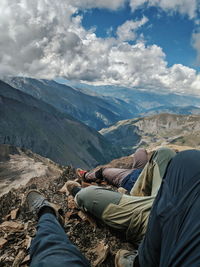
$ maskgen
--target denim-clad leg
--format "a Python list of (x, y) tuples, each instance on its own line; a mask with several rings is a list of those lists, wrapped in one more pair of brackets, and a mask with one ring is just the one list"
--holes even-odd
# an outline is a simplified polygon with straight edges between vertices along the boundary
[(63, 229), (58, 221), (54, 215), (50, 213), (46, 213), (40, 217), (38, 224), (37, 234), (31, 244), (30, 250), (31, 262), (30, 267), (36, 267), (36, 266), (40, 267), (44, 266), (45, 267), (65, 267), (67, 266), (72, 267), (80, 267), (84, 266), (89, 267), (90, 265), (86, 259), (76, 247), (76, 246), (71, 243)]

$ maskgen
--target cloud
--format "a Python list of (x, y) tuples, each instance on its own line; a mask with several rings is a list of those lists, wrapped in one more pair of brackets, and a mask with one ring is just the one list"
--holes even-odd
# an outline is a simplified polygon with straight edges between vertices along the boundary
[[(0, 67), (0, 75), (21, 75), (39, 78), (47, 78), (51, 79), (59, 76), (64, 77), (70, 80), (80, 80), (87, 83), (98, 84), (107, 84), (122, 85), (130, 87), (137, 86), (142, 89), (146, 88), (150, 90), (165, 90), (183, 93), (199, 93), (200, 84), (200, 79), (195, 70), (186, 67), (182, 65), (175, 65), (168, 69), (164, 53), (161, 47), (154, 45), (147, 46), (140, 38), (137, 34), (138, 28), (147, 23), (148, 19), (144, 16), (141, 20), (135, 21), (128, 21), (117, 28), (117, 37), (102, 38), (98, 38), (95, 33), (95, 29), (85, 30), (82, 25), (82, 17), (77, 15), (78, 8), (86, 8), (97, 7), (102, 8), (117, 9), (124, 4), (125, 0), (112, 1), (102, 0), (97, 1), (89, 0), (62, 0), (58, 1), (50, 0), (36, 0), (32, 1), (24, 0), (1, 0), (0, 15), (0, 58), (1, 62)], [(199, 48), (199, 35), (194, 35), (194, 47)], [(135, 40), (134, 44), (129, 44), (126, 40)], [(133, 3), (143, 3), (138, 0)]]
[(74, 1), (68, 0), (68, 2), (71, 6), (72, 2), (74, 4), (72, 5), (78, 8), (85, 8), (83, 9), (90, 8), (104, 8), (108, 9), (115, 10), (123, 6), (124, 6), (125, 2), (124, 0), (94, 0), (72, 0)]
[(52, 57), (61, 57), (66, 49), (65, 44), (63, 47), (63, 37), (70, 44), (70, 40), (67, 39), (68, 29), (70, 22), (70, 18), (75, 9), (69, 6), (63, 1), (55, 2), (51, 0), (47, 1), (41, 0), (42, 1), (10, 0), (1, 0), (0, 17), (0, 32), (2, 33), (0, 37), (0, 53), (1, 65), (4, 66), (5, 70), (9, 70), (11, 74), (15, 74), (34, 75), (42, 74), (46, 72), (45, 70), (50, 62)]
[(194, 69), (184, 66), (180, 64), (176, 64), (169, 68), (166, 76), (164, 77), (163, 82), (169, 90), (174, 91), (178, 93), (189, 93), (198, 95), (200, 94), (199, 89), (199, 76)]
[(139, 8), (140, 8), (144, 7), (145, 4), (150, 7), (152, 6), (156, 7), (160, 7), (163, 10), (169, 12), (179, 12), (180, 14), (187, 15), (191, 19), (193, 19), (197, 17), (197, 11), (200, 10), (199, 4), (199, 0), (130, 0), (130, 5), (133, 11)]
[(147, 17), (143, 17), (141, 20), (135, 21), (131, 20), (127, 21), (123, 24), (117, 28), (117, 34), (118, 38), (122, 41), (128, 41), (135, 40), (137, 37), (136, 31), (142, 26), (149, 21)]

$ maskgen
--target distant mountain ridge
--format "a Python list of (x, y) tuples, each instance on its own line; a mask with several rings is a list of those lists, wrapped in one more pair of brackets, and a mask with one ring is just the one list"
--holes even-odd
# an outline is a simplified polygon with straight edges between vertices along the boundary
[(50, 105), (46, 103), (20, 91), (1, 81), (0, 82), (0, 144), (9, 144), (24, 148), (30, 149), (34, 152), (51, 159), (58, 163), (65, 165), (69, 165), (71, 164), (77, 167), (91, 168), (100, 163), (104, 163), (119, 155), (119, 149), (115, 149), (106, 139), (93, 129), (87, 126), (68, 115), (64, 114), (60, 112)]
[(147, 110), (146, 112), (142, 113), (139, 114), (139, 117), (143, 117), (150, 116), (163, 113), (167, 113), (181, 115), (200, 115), (200, 108), (199, 108), (195, 106), (163, 106), (159, 106)]
[(9, 84), (13, 87), (23, 92), (43, 101), (51, 105), (61, 112), (70, 115), (85, 124), (98, 130), (104, 127), (106, 127), (120, 120), (128, 118), (132, 118), (138, 111), (136, 107), (132, 106), (132, 109), (129, 108), (124, 100), (118, 99), (114, 97), (108, 97), (88, 92), (72, 87), (57, 83), (57, 82), (49, 80), (39, 80), (30, 78), (20, 77), (7, 77), (3, 80)]
[(5, 77), (4, 80), (12, 86), (41, 100), (53, 106), (58, 110), (63, 113), (70, 115), (85, 124), (98, 130), (110, 126), (120, 120), (129, 119), (163, 113), (181, 114), (185, 115), (194, 114), (200, 114), (200, 97), (185, 95), (180, 95), (172, 93), (156, 92), (152, 92), (139, 88), (128, 88), (117, 86), (94, 86), (72, 82), (65, 80), (66, 84), (59, 83), (51, 80), (40, 80), (23, 77)]
[(200, 148), (200, 115), (184, 115), (168, 114), (165, 113), (161, 114), (155, 115), (142, 118), (120, 121), (114, 125), (108, 128), (103, 129), (99, 132), (102, 134), (111, 142), (116, 146), (121, 147), (123, 150), (125, 155), (132, 153), (133, 150), (140, 146), (153, 146), (164, 144), (168, 144), (185, 145), (193, 147)]
[(168, 112), (172, 111), (173, 113), (180, 114), (189, 114), (187, 109), (190, 109), (190, 107), (196, 108), (196, 111), (199, 115), (200, 101), (200, 96), (196, 96), (179, 94), (163, 92), (152, 92), (146, 89), (140, 88), (128, 88), (119, 86), (105, 85), (96, 86), (79, 83), (75, 83), (67, 81), (66, 80), (66, 84), (72, 85), (76, 88), (80, 88), (87, 91), (89, 90), (92, 92), (98, 93), (103, 95), (111, 97), (115, 96), (115, 97), (125, 101), (130, 110), (134, 105), (138, 111), (134, 117), (157, 114), (158, 113), (163, 113), (164, 109)]

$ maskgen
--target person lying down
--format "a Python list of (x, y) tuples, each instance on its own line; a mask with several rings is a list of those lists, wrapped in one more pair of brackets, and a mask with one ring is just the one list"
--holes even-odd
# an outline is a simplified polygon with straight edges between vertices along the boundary
[[(145, 233), (151, 208), (166, 168), (171, 159), (177, 154), (169, 148), (160, 148), (152, 159), (156, 159), (157, 164), (152, 163), (155, 168), (152, 168), (152, 164), (149, 164), (150, 172), (146, 169), (147, 176), (144, 175), (142, 176), (143, 188), (145, 184), (149, 188), (151, 183), (152, 190), (149, 190), (149, 195), (143, 196), (131, 196), (102, 187), (92, 185), (82, 189), (80, 184), (73, 181), (69, 181), (66, 183), (66, 187), (69, 193), (75, 197), (75, 201), (78, 207), (84, 211), (89, 213), (109, 226), (116, 229), (126, 231), (126, 239), (136, 245), (140, 243)], [(148, 178), (148, 182), (144, 181), (146, 177)], [(139, 193), (137, 189), (135, 193)], [(155, 170), (156, 175), (153, 174)], [(155, 184), (154, 178), (157, 182)]]
[(114, 186), (118, 188), (121, 187), (130, 192), (130, 191), (141, 172), (148, 161), (148, 156), (147, 152), (144, 148), (141, 148), (137, 149), (133, 156), (133, 163), (131, 169), (114, 168), (106, 167), (102, 167), (96, 170), (87, 171), (79, 168), (76, 171), (77, 175), (84, 181), (89, 182), (89, 183), (99, 181), (97, 180), (103, 181), (103, 180)]

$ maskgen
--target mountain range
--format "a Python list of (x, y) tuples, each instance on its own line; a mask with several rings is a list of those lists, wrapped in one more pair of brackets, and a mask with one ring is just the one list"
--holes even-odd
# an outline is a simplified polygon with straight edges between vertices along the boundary
[(128, 88), (124, 87), (107, 85), (105, 86), (94, 86), (86, 84), (69, 82), (70, 81), (65, 81), (66, 85), (72, 86), (76, 88), (80, 88), (86, 92), (90, 91), (96, 93), (98, 93), (104, 96), (111, 97), (115, 97), (122, 100), (126, 102), (127, 107), (131, 110), (134, 107), (137, 111), (134, 112), (134, 118), (143, 116), (156, 114), (165, 112), (179, 114), (195, 114), (200, 114), (200, 97), (198, 96), (179, 94), (164, 91), (162, 92), (157, 92), (141, 88), (133, 87), (135, 88)]
[(168, 144), (185, 145), (190, 146), (196, 148), (200, 148), (200, 115), (184, 115), (168, 114), (162, 113), (164, 114), (160, 114), (146, 117), (120, 121), (108, 128), (105, 128), (100, 131), (100, 133), (116, 146), (122, 148), (124, 152), (124, 155), (130, 154), (134, 150), (140, 146), (148, 147)]
[[(81, 167), (90, 168), (108, 161), (119, 156), (131, 154), (138, 145), (161, 140), (167, 140), (161, 135), (152, 131), (152, 138), (147, 138), (149, 129), (141, 130), (137, 123), (144, 124), (142, 122), (150, 120), (148, 116), (154, 114), (159, 114), (153, 117), (158, 131), (163, 130), (163, 125), (162, 120), (164, 115), (160, 115), (161, 112), (179, 114), (200, 114), (200, 100), (198, 97), (181, 95), (169, 93), (163, 93), (149, 92), (140, 88), (134, 88), (130, 89), (122, 87), (110, 86), (94, 86), (69, 82), (68, 85), (49, 80), (40, 80), (22, 77), (6, 77), (0, 83), (0, 110), (1, 114), (0, 127), (0, 143), (5, 144), (10, 144), (30, 149), (35, 152), (43, 156), (48, 157), (60, 164), (70, 164)], [(170, 128), (169, 137), (177, 136), (173, 128)], [(177, 120), (176, 115), (171, 116), (171, 125), (174, 125), (173, 120)], [(184, 129), (185, 121), (182, 121), (183, 125)], [(100, 130), (99, 133), (95, 130)]]
[(104, 127), (106, 127), (120, 120), (134, 117), (138, 111), (136, 107), (132, 106), (131, 110), (128, 108), (125, 101), (114, 97), (109, 97), (87, 91), (87, 92), (73, 87), (60, 84), (52, 80), (40, 80), (22, 77), (7, 77), (3, 80), (13, 87), (21, 91), (47, 103), (51, 105), (59, 111), (66, 114), (70, 115), (80, 121), (89, 126), (99, 130)]
[(60, 164), (69, 165), (71, 164), (76, 167), (90, 168), (100, 163), (104, 163), (119, 155), (118, 150), (112, 147), (112, 145), (101, 135), (94, 129), (87, 126), (69, 115), (62, 113), (47, 103), (12, 87), (0, 80), (0, 144), (9, 144), (24, 148), (30, 149), (34, 152), (51, 159)]
[(75, 83), (65, 80), (65, 85), (51, 80), (40, 80), (23, 77), (5, 77), (4, 81), (14, 87), (26, 93), (51, 105), (61, 112), (70, 115), (85, 124), (98, 130), (110, 126), (120, 120), (129, 119), (163, 113), (181, 114), (185, 115), (194, 114), (200, 114), (200, 99), (198, 96), (184, 95), (162, 92), (153, 92), (139, 88), (128, 88), (116, 86), (92, 86), (87, 84)]

